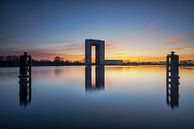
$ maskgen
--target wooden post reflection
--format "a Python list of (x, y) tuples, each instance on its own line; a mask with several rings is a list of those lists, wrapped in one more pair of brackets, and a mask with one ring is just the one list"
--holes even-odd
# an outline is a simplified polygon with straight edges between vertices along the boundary
[(171, 106), (172, 109), (174, 109), (174, 107), (178, 107), (179, 103), (179, 77), (180, 79), (179, 74), (179, 56), (174, 54), (174, 52), (170, 52), (172, 53), (167, 55), (166, 68), (166, 98), (167, 104)]

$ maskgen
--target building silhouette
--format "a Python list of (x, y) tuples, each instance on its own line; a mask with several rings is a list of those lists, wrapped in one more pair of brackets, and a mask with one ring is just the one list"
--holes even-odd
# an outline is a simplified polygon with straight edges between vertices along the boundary
[(95, 58), (96, 56), (96, 65), (104, 65), (105, 53), (105, 41), (99, 40), (90, 39), (86, 39), (85, 42), (85, 64), (88, 65), (92, 65), (92, 46), (95, 46), (96, 51), (95, 54), (96, 52)]

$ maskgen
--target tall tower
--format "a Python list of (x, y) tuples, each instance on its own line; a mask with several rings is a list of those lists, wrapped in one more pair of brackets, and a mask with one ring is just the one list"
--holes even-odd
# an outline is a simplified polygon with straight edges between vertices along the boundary
[(92, 65), (92, 54), (91, 56), (92, 52), (92, 46), (95, 46), (96, 48), (96, 56), (95, 54), (96, 60), (96, 65), (104, 65), (105, 51), (105, 41), (101, 40), (87, 39), (85, 41), (85, 64), (88, 65)]

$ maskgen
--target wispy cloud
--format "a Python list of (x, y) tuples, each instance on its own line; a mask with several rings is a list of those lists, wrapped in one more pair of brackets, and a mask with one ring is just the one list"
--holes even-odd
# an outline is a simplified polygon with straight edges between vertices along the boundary
[(145, 34), (146, 35), (151, 33), (154, 32), (160, 28), (160, 26), (164, 20), (166, 18), (163, 17), (159, 18), (146, 25), (146, 26), (134, 32), (128, 34), (133, 35), (144, 35)]
[(177, 35), (170, 37), (169, 37), (163, 41), (165, 42), (163, 43), (170, 44), (176, 44), (187, 43), (188, 42), (189, 43), (194, 42), (194, 34), (179, 34), (181, 35)]
[(181, 50), (190, 49), (194, 49), (194, 45), (192, 45), (188, 46), (178, 47), (174, 48), (174, 50)]
[(36, 48), (31, 50), (31, 54), (32, 52), (34, 56), (36, 58), (40, 57), (38, 58), (47, 58), (52, 59), (56, 56), (61, 56), (65, 58), (66, 59), (71, 60), (75, 60), (82, 59), (84, 55), (84, 46), (79, 44), (64, 43), (60, 43), (58, 44), (54, 44), (46, 46), (41, 46), (40, 48)]
[(74, 60), (78, 60), (83, 59), (84, 55), (84, 47), (83, 43), (71, 42), (55, 41), (51, 42), (51, 40), (49, 43), (45, 43), (38, 45), (40, 46), (36, 46), (29, 48), (25, 48), (21, 47), (18, 49), (13, 48), (15, 47), (8, 47), (0, 48), (0, 55), (19, 55), (26, 51), (30, 53), (34, 59), (47, 59), (51, 60), (54, 59), (55, 56), (60, 56), (65, 58), (63, 59)]

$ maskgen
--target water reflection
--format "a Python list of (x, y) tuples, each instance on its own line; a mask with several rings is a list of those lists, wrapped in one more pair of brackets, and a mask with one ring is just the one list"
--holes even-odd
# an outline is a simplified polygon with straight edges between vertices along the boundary
[(59, 66), (55, 68), (54, 72), (56, 76), (59, 76), (63, 74), (64, 72), (63, 68), (62, 70), (61, 67), (60, 68)]
[[(181, 85), (177, 86), (178, 79), (171, 80), (169, 76), (164, 75), (166, 71), (166, 67), (162, 66), (107, 66), (102, 70), (98, 71), (96, 67), (74, 66), (57, 68), (62, 70), (65, 72), (59, 76), (55, 75), (56, 66), (52, 66), (48, 67), (33, 67), (32, 72), (33, 78), (31, 91), (27, 89), (29, 84), (25, 83), (18, 85), (18, 68), (0, 68), (0, 102), (1, 108), (0, 112), (1, 116), (0, 124), (0, 128), (8, 129), (17, 128), (67, 128), (120, 128), (155, 128), (159, 127), (168, 128), (174, 128), (179, 129), (184, 128), (189, 129), (194, 128), (193, 119), (194, 119), (193, 100), (194, 96), (193, 91), (194, 91), (193, 80), (194, 69), (185, 69), (180, 66), (179, 73)], [(92, 87), (92, 79), (97, 73), (102, 79), (98, 84), (102, 84), (102, 90), (99, 90)], [(166, 78), (168, 83), (166, 88)], [(181, 94), (181, 99), (177, 95)], [(169, 94), (166, 90), (171, 91)], [(170, 88), (170, 80), (172, 85)], [(20, 99), (21, 106), (19, 103)]]
[(167, 68), (166, 81), (166, 100), (168, 105), (171, 106), (172, 109), (174, 109), (174, 107), (178, 107), (179, 105), (179, 80), (180, 76), (179, 78), (179, 70), (178, 68), (174, 69), (171, 69)]
[(30, 105), (31, 99), (31, 77), (29, 78), (20, 78), (19, 81), (19, 101), (20, 105), (26, 107), (29, 103)]
[(177, 78), (173, 78), (167, 77), (166, 93), (167, 100), (167, 104), (171, 106), (172, 109), (174, 109), (174, 107), (178, 107), (179, 105), (179, 79)]
[[(92, 67), (90, 66), (86, 66), (85, 69), (85, 89), (86, 91), (90, 90), (88, 91), (95, 90), (104, 90), (105, 85), (104, 84), (104, 66), (95, 66), (95, 71), (94, 71), (95, 73), (92, 72)], [(95, 80), (93, 83), (92, 79), (94, 75), (95, 77), (94, 76)]]

